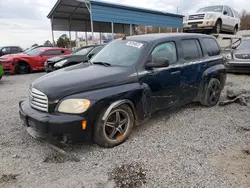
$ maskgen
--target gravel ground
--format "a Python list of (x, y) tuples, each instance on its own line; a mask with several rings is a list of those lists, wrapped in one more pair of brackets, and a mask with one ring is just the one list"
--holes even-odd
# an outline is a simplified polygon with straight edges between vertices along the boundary
[[(214, 188), (225, 187), (229, 188), (250, 187), (250, 107), (233, 104), (226, 106), (209, 108), (203, 107), (198, 104), (192, 104), (170, 112), (165, 111), (155, 114), (150, 120), (135, 128), (134, 132), (127, 142), (113, 149), (104, 149), (92, 144), (67, 145), (64, 149), (80, 158), (81, 162), (73, 162), (54, 151), (45, 144), (35, 140), (28, 135), (20, 123), (18, 112), (18, 101), (27, 98), (29, 83), (45, 73), (35, 73), (37, 74), (21, 75), (4, 77), (0, 84), (0, 187), (41, 188), (45, 187), (56, 188), (82, 188), (121, 187), (125, 188), (142, 187), (209, 187)], [(238, 75), (228, 75), (228, 82), (226, 88), (233, 87), (250, 91), (250, 76)], [(223, 92), (222, 100), (225, 98), (225, 92)]]

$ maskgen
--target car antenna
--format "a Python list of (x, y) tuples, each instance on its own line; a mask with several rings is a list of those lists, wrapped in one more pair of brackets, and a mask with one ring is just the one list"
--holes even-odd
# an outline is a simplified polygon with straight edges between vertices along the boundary
[(126, 34), (125, 34), (122, 39), (122, 40), (126, 40)]

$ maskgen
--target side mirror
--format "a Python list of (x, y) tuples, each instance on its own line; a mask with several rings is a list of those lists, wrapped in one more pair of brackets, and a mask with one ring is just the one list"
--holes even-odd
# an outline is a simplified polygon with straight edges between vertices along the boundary
[(89, 54), (88, 55), (88, 56), (89, 61), (95, 54), (91, 53)]
[(232, 49), (235, 49), (233, 50), (237, 49), (237, 46), (232, 46)]
[(157, 58), (159, 59), (155, 59), (153, 62), (149, 62), (146, 64), (146, 68), (150, 69), (155, 68), (159, 68), (168, 67), (169, 65), (169, 60), (164, 58)]
[(227, 11), (225, 9), (223, 13), (225, 15), (227, 15)]

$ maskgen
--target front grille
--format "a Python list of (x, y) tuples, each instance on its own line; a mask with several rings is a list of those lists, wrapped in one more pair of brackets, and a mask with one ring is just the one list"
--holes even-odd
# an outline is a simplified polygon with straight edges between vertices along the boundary
[(235, 59), (239, 59), (248, 60), (250, 59), (250, 54), (234, 54)]
[(204, 23), (202, 22), (190, 22), (187, 24), (192, 25), (196, 25)]
[(38, 90), (34, 88), (30, 88), (30, 97), (29, 95), (30, 103), (31, 107), (38, 110), (46, 112), (48, 112), (48, 99), (46, 95)]
[(204, 19), (205, 15), (206, 14), (200, 14), (196, 15), (191, 15), (189, 16), (189, 20), (197, 20)]

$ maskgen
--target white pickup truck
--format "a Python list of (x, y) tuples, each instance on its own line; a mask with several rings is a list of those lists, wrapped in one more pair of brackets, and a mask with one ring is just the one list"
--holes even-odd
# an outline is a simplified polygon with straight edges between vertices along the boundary
[(204, 32), (211, 31), (214, 33), (218, 34), (222, 32), (223, 31), (230, 32), (236, 35), (240, 27), (240, 16), (238, 12), (228, 6), (224, 5), (218, 5), (216, 6), (210, 6), (199, 9), (195, 14), (190, 14), (192, 15), (185, 16), (184, 20), (183, 27), (184, 32), (195, 32), (200, 31)]

